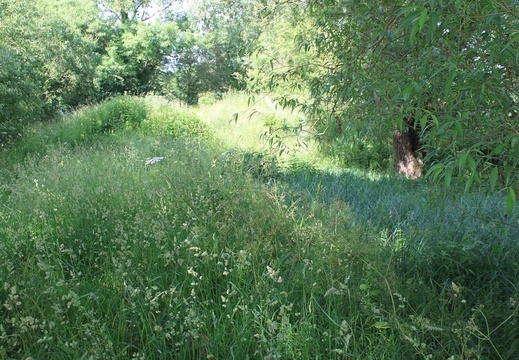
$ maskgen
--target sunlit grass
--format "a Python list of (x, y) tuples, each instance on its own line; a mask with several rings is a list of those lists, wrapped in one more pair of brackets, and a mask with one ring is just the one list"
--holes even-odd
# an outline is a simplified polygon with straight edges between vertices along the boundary
[(280, 130), (284, 127), (297, 127), (304, 117), (300, 112), (284, 109), (277, 104), (273, 95), (249, 95), (245, 93), (229, 93), (218, 102), (199, 106), (196, 111), (200, 117), (211, 129), (222, 145), (227, 148), (239, 149), (245, 151), (263, 153), (273, 153), (285, 160), (288, 154), (307, 159), (318, 156), (317, 147), (310, 135), (304, 132), (298, 135), (292, 131), (287, 134)]
[[(225, 148), (237, 148), (247, 151), (255, 151), (260, 152), (266, 149), (264, 142), (259, 141), (261, 134), (267, 131), (264, 118), (258, 112), (255, 117), (253, 113), (260, 104), (249, 104), (249, 95), (242, 93), (233, 93), (225, 96), (222, 100), (212, 104), (206, 105), (200, 105), (197, 110), (198, 114), (217, 136), (218, 140)], [(238, 118), (234, 118), (234, 114), (238, 114)]]

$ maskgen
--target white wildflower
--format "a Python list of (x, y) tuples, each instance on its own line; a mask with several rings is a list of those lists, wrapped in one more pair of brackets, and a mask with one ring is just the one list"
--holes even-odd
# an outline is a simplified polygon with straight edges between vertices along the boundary
[(269, 266), (266, 267), (268, 276), (273, 280), (278, 283), (282, 283), (283, 281), (282, 277), (280, 276), (279, 275), (280, 270), (275, 270)]
[(331, 287), (331, 288), (327, 290), (324, 296), (326, 297), (332, 295), (339, 295), (342, 293), (334, 287)]

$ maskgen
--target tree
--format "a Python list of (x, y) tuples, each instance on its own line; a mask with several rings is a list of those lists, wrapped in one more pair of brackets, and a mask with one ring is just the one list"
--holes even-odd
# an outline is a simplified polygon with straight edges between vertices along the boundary
[(421, 175), (422, 162), (430, 176), (450, 182), (454, 174), (464, 179), (468, 187), (486, 180), (492, 189), (501, 181), (501, 187), (510, 186), (518, 180), (519, 143), (517, 115), (519, 62), (518, 3), (493, 0), (470, 2), (458, 0), (441, 1), (431, 0), (394, 2), (387, 0), (372, 2), (361, 2), (350, 0), (283, 1), (285, 6), (304, 6), (307, 15), (312, 19), (316, 32), (315, 40), (311, 45), (317, 55), (314, 60), (317, 76), (307, 77), (306, 81), (312, 100), (302, 105), (307, 112), (337, 134), (341, 132), (341, 126), (355, 119), (373, 134), (384, 128), (385, 139), (393, 139), (395, 169), (412, 178)]
[(161, 78), (165, 92), (168, 96), (172, 96), (190, 105), (197, 105), (200, 93), (206, 92), (212, 89), (208, 80), (211, 73), (210, 66), (210, 60), (208, 55), (208, 51), (201, 37), (191, 32), (191, 30), (184, 28), (180, 33), (175, 44), (175, 50), (170, 59), (169, 69), (165, 72)]
[(229, 89), (243, 89), (245, 85), (245, 79), (248, 66), (249, 57), (255, 48), (257, 39), (262, 30), (261, 24), (255, 16), (255, 6), (254, 2), (243, 0), (232, 0), (223, 2), (215, 0), (201, 0), (190, 10), (191, 24), (195, 26), (202, 37), (207, 51), (207, 59), (211, 64), (210, 85), (213, 91), (223, 92)]
[(213, 92), (221, 94), (231, 89), (240, 90), (245, 88), (250, 54), (253, 50), (258, 36), (261, 30), (257, 19), (253, 18), (254, 12), (254, 2), (239, 0), (234, 0), (225, 2), (214, 0), (203, 0), (193, 4), (179, 22), (180, 32), (169, 71), (169, 80), (167, 76), (169, 91), (182, 100), (190, 104), (196, 104), (200, 93), (207, 92)]
[(159, 90), (155, 81), (161, 69), (165, 64), (168, 57), (172, 51), (177, 29), (174, 23), (148, 25), (141, 22), (127, 22), (118, 26), (110, 35), (102, 55), (100, 64), (97, 68), (97, 75), (96, 82), (102, 97), (120, 93), (142, 94)]
[(170, 59), (177, 37), (176, 19), (181, 1), (135, 0), (93, 0), (80, 2), (72, 0), (41, 0), (35, 3), (19, 0), (0, 0), (0, 58), (2, 62), (0, 69), (0, 136), (7, 138), (19, 133), (25, 124), (52, 117), (58, 109), (64, 109), (104, 98), (119, 93), (141, 94), (152, 91), (160, 92), (160, 85), (156, 80)]
[(123, 24), (129, 22), (141, 22), (148, 23), (157, 21), (164, 22), (179, 12), (179, 7), (183, 0), (96, 0), (97, 7), (101, 13), (101, 17), (107, 20), (112, 24)]
[[(94, 34), (90, 32), (90, 24), (95, 23), (98, 12), (94, 2), (85, 2), (50, 0), (42, 0), (37, 2), (37, 16), (41, 17), (41, 14), (45, 14), (45, 24), (39, 25), (39, 30), (45, 28), (49, 39), (39, 45), (42, 50), (48, 53), (46, 60), (41, 65), (41, 70), (44, 74), (45, 80), (42, 87), (47, 102), (51, 102), (57, 108), (73, 107), (93, 101), (96, 97), (96, 90), (94, 85), (95, 69), (101, 59), (96, 52), (96, 44)], [(32, 21), (36, 23), (40, 20), (34, 19)]]
[(44, 102), (43, 95), (39, 88), (42, 79), (36, 68), (37, 58), (44, 54), (38, 54), (36, 43), (33, 37), (36, 30), (31, 22), (31, 17), (35, 12), (34, 6), (18, 1), (12, 1), (0, 0), (0, 7), (2, 11), (0, 15), (0, 57), (2, 66), (0, 68), (0, 129), (3, 140), (11, 136), (20, 128), (21, 124), (29, 121), (31, 117), (41, 115), (44, 111)]
[(59, 14), (72, 14), (66, 11), (58, 12), (54, 7), (56, 1), (29, 2), (18, 0), (0, 0), (1, 13), (0, 30), (0, 56), (2, 63), (0, 70), (0, 136), (5, 140), (19, 133), (25, 124), (52, 116), (59, 107), (74, 106), (92, 97), (93, 89), (93, 70), (96, 62), (92, 60), (92, 43), (85, 40), (77, 27)]
[(125, 1), (108, 0), (98, 3), (101, 10), (102, 21), (99, 27), (100, 33), (98, 40), (101, 62), (97, 69), (96, 83), (101, 96), (104, 97), (119, 93), (140, 94), (150, 92), (160, 92), (157, 80), (161, 70), (166, 64), (173, 50), (178, 30), (176, 23), (169, 20), (176, 5), (180, 3), (179, 1), (150, 1), (127, 0)]

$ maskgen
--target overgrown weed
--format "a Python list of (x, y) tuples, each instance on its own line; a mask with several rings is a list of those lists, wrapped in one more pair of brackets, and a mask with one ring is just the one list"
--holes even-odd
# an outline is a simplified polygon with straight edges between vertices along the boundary
[[(414, 183), (374, 173), (326, 171), (302, 157), (289, 158), (274, 178), (257, 176), (265, 155), (257, 144), (222, 155), (222, 141), (215, 144), (205, 138), (162, 134), (162, 125), (176, 133), (176, 121), (166, 117), (169, 108), (157, 110), (157, 132), (145, 130), (150, 112), (137, 130), (131, 127), (92, 136), (89, 141), (66, 142), (51, 134), (62, 131), (79, 132), (65, 129), (78, 123), (41, 127), (21, 162), (12, 162), (7, 182), (2, 182), (2, 203), (0, 209), (0, 357), (8, 358), (227, 359), (341, 359), (345, 358), (410, 359), (442, 359), (513, 358), (517, 352), (518, 293), (517, 288), (518, 260), (513, 230), (470, 220), (470, 213), (460, 213), (456, 202), (422, 183)], [(478, 217), (500, 208), (492, 198), (462, 198), (467, 207), (479, 206)], [(147, 158), (163, 158), (147, 166)]]

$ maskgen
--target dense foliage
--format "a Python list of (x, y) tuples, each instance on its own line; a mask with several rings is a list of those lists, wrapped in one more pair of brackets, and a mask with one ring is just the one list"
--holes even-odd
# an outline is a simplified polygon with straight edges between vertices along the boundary
[[(288, 83), (298, 90), (303, 82), (310, 93), (307, 99), (293, 98), (292, 94), (283, 93), (279, 100), (285, 106), (302, 108), (309, 115), (309, 119), (344, 152), (363, 154), (368, 166), (382, 163), (395, 129), (417, 134), (417, 143), (413, 150), (433, 178), (442, 178), (448, 185), (453, 177), (462, 178), (468, 189), (474, 184), (486, 183), (491, 189), (514, 186), (518, 180), (518, 75), (519, 39), (517, 29), (519, 25), (519, 3), (495, 0), (472, 2), (461, 1), (377, 2), (362, 2), (342, 0), (272, 2), (271, 12), (278, 13), (284, 10), (296, 15), (291, 25), (300, 30), (296, 39), (303, 50), (311, 54), (311, 60), (301, 63), (297, 52), (270, 73), (269, 83), (275, 85)], [(310, 33), (302, 27), (305, 19), (310, 19), (313, 27)], [(378, 162), (370, 156), (373, 148), (381, 157)], [(270, 59), (273, 64), (278, 58), (275, 53)], [(275, 38), (283, 39), (283, 33)]]
[[(96, 63), (92, 57), (93, 43), (84, 39), (79, 32), (80, 23), (72, 24), (62, 17), (46, 2), (2, 1), (0, 5), (0, 56), (2, 60), (0, 75), (0, 137), (4, 139), (14, 135), (24, 124), (51, 116), (59, 108), (65, 106), (74, 106), (92, 98), (94, 91), (92, 80)], [(48, 13), (54, 16), (41, 16), (41, 13)]]
[[(46, 0), (34, 3), (16, 0), (0, 2), (0, 38), (2, 66), (0, 72), (0, 122), (2, 143), (18, 135), (25, 124), (51, 117), (58, 111), (104, 99), (111, 96), (126, 94), (134, 95), (152, 93), (172, 96), (193, 104), (197, 103), (200, 92), (214, 91), (220, 94), (229, 89), (242, 88), (245, 71), (242, 58), (247, 52), (240, 32), (229, 25), (237, 21), (234, 17), (221, 24), (214, 19), (205, 21), (202, 30), (202, 8), (188, 17), (182, 11), (182, 1), (89, 1), (85, 2)], [(219, 7), (215, 12), (227, 11), (225, 7)], [(202, 36), (201, 30), (211, 35)]]
[(251, 92), (272, 91), (280, 95), (277, 100), (282, 106), (301, 109), (307, 118), (303, 129), (320, 135), (324, 150), (340, 156), (344, 164), (383, 169), (390, 167), (391, 143), (395, 129), (414, 135), (413, 154), (434, 179), (444, 179), (448, 185), (455, 178), (463, 179), (468, 189), (474, 184), (487, 184), (490, 189), (513, 187), (517, 182), (518, 124), (518, 3), (492, 0), (469, 3), (463, 1), (375, 2), (367, 3), (345, 0), (251, 2), (239, 0), (224, 2), (206, 0), (183, 6), (181, 1), (118, 1), (84, 2), (80, 7), (73, 2), (42, 1), (35, 4), (18, 1), (2, 1), (0, 36), (2, 59), (0, 121), (3, 137), (13, 136), (23, 124), (47, 117), (58, 110), (120, 94), (160, 94), (196, 105), (202, 93), (213, 92), (219, 97), (228, 90), (248, 88)]

